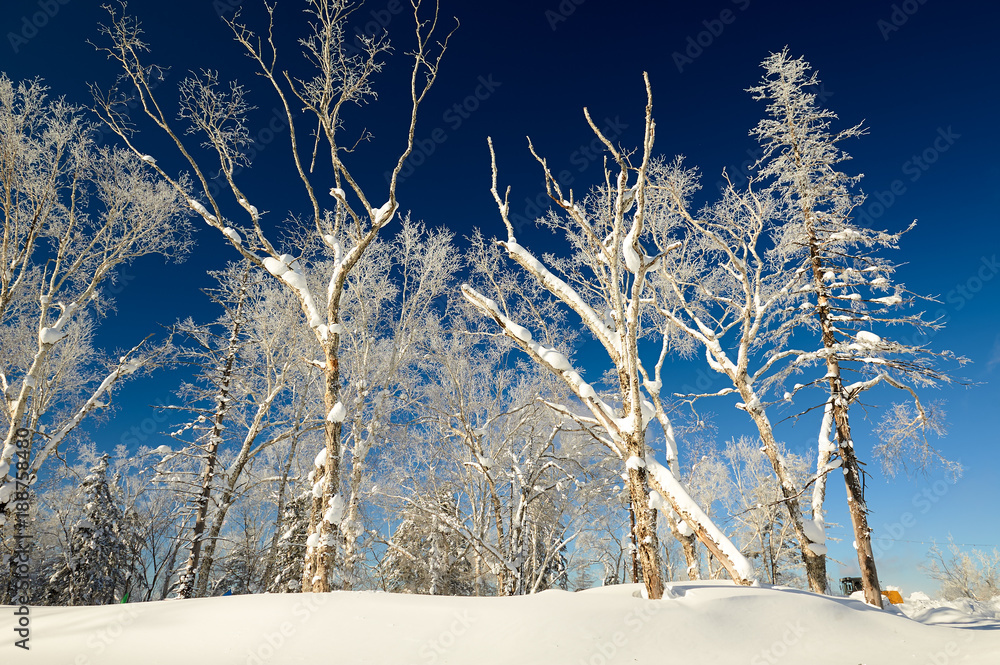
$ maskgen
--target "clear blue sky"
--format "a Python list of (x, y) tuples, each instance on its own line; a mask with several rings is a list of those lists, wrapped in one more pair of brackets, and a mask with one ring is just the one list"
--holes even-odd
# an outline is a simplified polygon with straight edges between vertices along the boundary
[[(949, 325), (929, 342), (972, 359), (963, 374), (974, 386), (950, 388), (930, 396), (946, 399), (951, 431), (939, 447), (967, 469), (957, 484), (943, 483), (941, 475), (885, 481), (874, 465), (868, 496), (876, 537), (896, 534), (878, 561), (883, 582), (910, 590), (933, 587), (916, 568), (929, 546), (911, 542), (954, 537), (957, 542), (1000, 546), (1000, 530), (992, 507), (1000, 503), (996, 381), (1000, 370), (1000, 265), (1000, 188), (996, 22), (1000, 12), (993, 3), (920, 1), (811, 3), (722, 0), (702, 3), (553, 0), (484, 3), (444, 1), (443, 13), (462, 20), (418, 128), (424, 159), (400, 187), (401, 206), (433, 224), (447, 225), (460, 234), (478, 225), (495, 234), (501, 229), (490, 194), (486, 135), (495, 137), (503, 182), (514, 186), (514, 210), (529, 213), (542, 184), (523, 137), (529, 134), (556, 170), (568, 170), (577, 187), (592, 185), (600, 169), (586, 148), (591, 139), (580, 109), (586, 106), (629, 146), (639, 141), (644, 100), (641, 73), (648, 70), (653, 85), (658, 151), (685, 156), (704, 171), (709, 190), (724, 167), (737, 173), (755, 146), (748, 134), (762, 110), (743, 90), (757, 81), (761, 59), (786, 45), (820, 71), (825, 102), (846, 124), (864, 121), (871, 133), (848, 147), (870, 199), (865, 209), (874, 226), (895, 230), (919, 220), (895, 258), (906, 263), (898, 275), (914, 292), (941, 295), (938, 309)], [(110, 86), (117, 71), (84, 40), (97, 40), (96, 24), (105, 18), (97, 3), (74, 0), (6, 0), (0, 8), (0, 68), (14, 78), (43, 76), (55, 92), (81, 104), (89, 101), (87, 82)], [(203, 229), (196, 250), (183, 267), (146, 260), (129, 270), (118, 298), (121, 315), (105, 324), (104, 343), (123, 347), (183, 315), (216, 316), (198, 289), (210, 283), (203, 272), (237, 256)], [(218, 16), (240, 4), (234, 0), (133, 0), (129, 9), (144, 20), (153, 61), (174, 68), (163, 87), (168, 92), (188, 69), (208, 67), (253, 84), (248, 65)], [(301, 204), (294, 182), (285, 183), (290, 167), (279, 124), (266, 131), (276, 100), (262, 93), (255, 98), (259, 161), (243, 178), (276, 214)], [(375, 140), (359, 152), (354, 167), (375, 188), (390, 154), (400, 146), (402, 61), (396, 58), (385, 73), (381, 102), (351, 119), (375, 132)], [(111, 445), (154, 416), (148, 404), (169, 398), (169, 381), (137, 382), (122, 398), (119, 414), (94, 434)], [(399, 51), (408, 49), (412, 26), (399, 0), (375, 0), (357, 13), (356, 30), (386, 22)], [(829, 520), (843, 524), (830, 555), (856, 567), (840, 485), (832, 483)], [(301, 2), (280, 2), (278, 38), (288, 62), (296, 62)], [(714, 407), (720, 440), (748, 432), (746, 418), (722, 402)], [(781, 432), (792, 451), (814, 446), (817, 424), (804, 421)], [(871, 445), (870, 421), (854, 426), (862, 456)], [(150, 132), (147, 151), (170, 164), (168, 149)], [(549, 238), (525, 230), (521, 240), (541, 251)], [(695, 381), (695, 365), (677, 364), (678, 383)], [(258, 2), (244, 1), (250, 21), (261, 16)]]

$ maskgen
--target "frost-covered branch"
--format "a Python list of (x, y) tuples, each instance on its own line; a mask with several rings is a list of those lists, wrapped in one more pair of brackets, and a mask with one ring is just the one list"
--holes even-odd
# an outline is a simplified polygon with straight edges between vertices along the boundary
[[(288, 128), (289, 147), (311, 211), (304, 225), (313, 241), (332, 255), (333, 262), (311, 264), (304, 258), (282, 253), (266, 235), (251, 196), (238, 184), (238, 167), (246, 161), (248, 93), (236, 82), (224, 86), (215, 72), (207, 70), (182, 82), (179, 119), (215, 153), (217, 165), (211, 167), (194, 156), (157, 99), (155, 81), (162, 70), (142, 63), (147, 50), (138, 21), (109, 7), (110, 23), (101, 30), (111, 44), (100, 49), (120, 65), (145, 117), (168, 137), (194, 176), (194, 185), (182, 176), (172, 176), (155, 158), (143, 159), (187, 201), (189, 206), (248, 262), (267, 271), (297, 297), (302, 314), (323, 353), (325, 380), (324, 415), (347, 409), (341, 398), (340, 343), (345, 330), (341, 310), (349, 277), (400, 208), (396, 196), (399, 174), (413, 150), (418, 113), (435, 81), (452, 32), (440, 39), (438, 2), (429, 18), (424, 18), (420, 0), (411, 1), (416, 42), (410, 56), (409, 106), (403, 147), (396, 158), (385, 195), (376, 198), (345, 160), (367, 133), (341, 142), (345, 129), (342, 113), (345, 106), (366, 103), (375, 97), (374, 80), (390, 47), (386, 37), (363, 37), (360, 51), (353, 48), (347, 22), (355, 6), (347, 0), (308, 0), (306, 36), (299, 41), (308, 64), (304, 78), (296, 78), (278, 66), (273, 4), (268, 7), (267, 37), (260, 37), (236, 17), (225, 21), (280, 102)], [(340, 489), (341, 432), (346, 415), (325, 419), (325, 465), (313, 471), (321, 490), (311, 508), (310, 527), (309, 563), (304, 573), (303, 589), (328, 590), (334, 548), (332, 539), (338, 526), (321, 519)], [(121, 98), (94, 89), (100, 116), (137, 156), (148, 157), (139, 145), (141, 138), (122, 109)], [(223, 174), (234, 203), (250, 216), (254, 234), (246, 238), (226, 220), (227, 203), (214, 194), (206, 175), (216, 167)], [(312, 150), (302, 144), (300, 132), (303, 123), (316, 128)], [(327, 147), (328, 169), (315, 169), (320, 147)], [(317, 280), (326, 283), (325, 303), (314, 292)], [(322, 265), (328, 272), (315, 281), (310, 274)], [(321, 203), (320, 193), (328, 189), (333, 203)], [(333, 180), (320, 186), (316, 172)]]
[[(538, 365), (561, 379), (607, 433), (607, 442), (622, 461), (646, 458), (646, 428), (657, 415), (657, 406), (646, 399), (646, 390), (658, 394), (662, 383), (652, 383), (640, 360), (638, 344), (656, 301), (650, 291), (650, 271), (659, 271), (684, 244), (666, 236), (662, 228), (648, 221), (649, 207), (650, 170), (654, 168), (652, 149), (655, 136), (649, 76), (645, 77), (647, 100), (641, 161), (637, 166), (598, 129), (585, 109), (585, 117), (618, 169), (606, 169), (604, 185), (579, 202), (564, 194), (548, 165), (529, 141), (529, 148), (541, 167), (547, 192), (561, 211), (539, 221), (564, 233), (573, 252), (569, 258), (546, 257), (544, 263), (516, 241), (509, 213), (509, 190), (500, 196), (496, 155), (491, 141), (492, 193), (507, 231), (507, 239), (499, 242), (509, 257), (556, 301), (579, 317), (584, 327), (603, 345), (619, 382), (610, 393), (621, 406), (612, 406), (575, 370), (564, 355), (534, 341), (530, 330), (509, 315), (509, 306), (487, 297), (469, 285), (462, 286), (463, 296), (490, 319)], [(636, 517), (635, 535), (650, 597), (659, 597), (663, 590), (655, 528), (655, 511), (648, 501), (648, 474), (643, 466), (626, 464), (627, 482)], [(713, 550), (736, 581), (749, 584), (745, 567), (730, 556), (734, 550), (730, 543), (721, 547), (722, 533), (701, 523), (694, 530)], [(665, 499), (672, 505), (688, 496), (678, 484)], [(686, 520), (708, 520), (706, 514), (683, 509)], [(650, 258), (643, 247), (652, 240), (658, 244), (658, 253)], [(587, 431), (594, 425), (578, 420)], [(661, 359), (656, 374), (660, 382)]]

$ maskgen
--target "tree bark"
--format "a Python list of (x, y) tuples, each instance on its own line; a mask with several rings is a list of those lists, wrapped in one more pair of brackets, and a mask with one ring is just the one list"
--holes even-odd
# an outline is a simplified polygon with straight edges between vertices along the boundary
[(867, 516), (867, 508), (864, 498), (860, 467), (854, 452), (845, 408), (844, 418), (838, 420), (839, 453), (843, 461), (844, 475), (848, 504), (855, 535), (855, 541), (866, 603), (879, 608), (884, 606), (872, 548)]
[(835, 427), (835, 437), (843, 469), (849, 510), (852, 522), (865, 599), (868, 604), (879, 608), (883, 608), (881, 591), (871, 544), (870, 530), (867, 520), (867, 508), (864, 498), (861, 471), (854, 451), (850, 428), (847, 397), (844, 393), (839, 362), (834, 354), (836, 343), (830, 309), (829, 296), (823, 277), (823, 264), (813, 224), (807, 210), (806, 218), (813, 282), (817, 292), (817, 305), (816, 310), (820, 325), (824, 347), (828, 351), (826, 363), (831, 405)]
[(630, 541), (632, 546), (631, 555), (631, 579), (632, 583), (638, 583), (639, 579), (638, 545), (636, 537), (636, 524), (634, 503), (632, 502), (630, 497), (629, 505), (630, 527)]
[[(339, 492), (342, 423), (331, 421), (328, 416), (324, 422), (326, 456), (323, 467), (314, 467), (314, 482), (322, 482), (322, 491), (317, 498), (314, 493), (310, 514), (309, 534), (318, 534), (319, 542), (314, 546), (307, 546), (301, 589), (305, 592), (323, 593), (331, 590), (329, 576), (335, 566), (336, 540), (340, 528), (324, 519), (327, 505)], [(325, 350), (326, 367), (324, 393), (324, 405), (328, 415), (340, 401), (341, 392), (339, 356), (339, 334), (330, 333), (331, 340)], [(339, 322), (337, 317), (331, 317), (330, 321)]]
[[(657, 511), (648, 507), (648, 499), (649, 493), (645, 480), (645, 473), (641, 470), (630, 470), (630, 493), (634, 505), (642, 500), (635, 511), (636, 521), (634, 531), (635, 537), (638, 541), (638, 555), (643, 581), (650, 599), (657, 599), (662, 598), (664, 587), (660, 549), (656, 529)], [(632, 479), (633, 473), (641, 477)]]
[(686, 569), (686, 576), (689, 581), (701, 580), (699, 556), (697, 548), (698, 539), (693, 532), (686, 535), (674, 524), (672, 520), (668, 520), (672, 534), (681, 547), (685, 559)]
[(206, 451), (205, 464), (201, 479), (201, 489), (196, 501), (195, 521), (192, 533), (189, 554), (177, 593), (179, 598), (190, 598), (196, 594), (196, 589), (207, 590), (207, 577), (210, 570), (202, 569), (201, 574), (204, 579), (202, 585), (197, 584), (202, 546), (218, 458), (218, 450), (221, 443), (225, 420), (228, 414), (231, 387), (242, 324), (242, 312), (250, 276), (249, 264), (243, 275), (236, 308), (233, 315), (231, 331), (226, 356), (221, 375), (216, 409)]

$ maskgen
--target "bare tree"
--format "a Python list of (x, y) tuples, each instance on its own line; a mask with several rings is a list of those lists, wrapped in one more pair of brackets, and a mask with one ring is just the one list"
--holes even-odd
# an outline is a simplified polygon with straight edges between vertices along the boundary
[[(47, 97), (47, 89), (38, 81), (16, 83), (0, 73), (0, 207), (3, 217), (3, 234), (0, 246), (0, 360), (0, 421), (4, 428), (4, 444), (0, 457), (0, 526), (15, 485), (11, 470), (18, 463), (27, 466), (27, 478), (36, 475), (70, 433), (90, 413), (105, 406), (114, 387), (120, 380), (152, 364), (158, 353), (145, 351), (142, 342), (116, 360), (103, 360), (89, 344), (91, 328), (110, 303), (102, 289), (114, 279), (115, 269), (147, 254), (177, 255), (188, 244), (187, 214), (177, 193), (129, 151), (94, 145), (93, 127), (81, 109)], [(27, 447), (15, 448), (16, 432), (23, 427), (35, 432)], [(69, 368), (74, 380), (62, 381), (57, 371)]]
[[(135, 586), (138, 593), (131, 594), (134, 601), (165, 600), (174, 584), (177, 557), (184, 543), (178, 533), (184, 529), (182, 504), (176, 495), (153, 485), (155, 471), (142, 464), (137, 473), (126, 476), (126, 482), (137, 480), (136, 487), (129, 488), (129, 514), (134, 515), (136, 538), (136, 550), (132, 555), (137, 562), (138, 576)], [(132, 460), (140, 459), (144, 460), (160, 454), (141, 448), (139, 454), (130, 456)]]
[[(225, 20), (279, 100), (289, 127), (289, 147), (304, 191), (308, 212), (301, 218), (331, 259), (325, 265), (326, 300), (318, 303), (310, 286), (310, 266), (293, 256), (279, 251), (263, 230), (252, 194), (241, 189), (236, 180), (238, 171), (247, 161), (249, 106), (244, 88), (234, 83), (226, 89), (213, 71), (190, 77), (179, 86), (180, 118), (189, 132), (200, 136), (217, 161), (211, 167), (193, 156), (153, 92), (159, 69), (141, 62), (147, 49), (138, 22), (109, 8), (111, 22), (104, 30), (112, 45), (103, 49), (122, 69), (146, 116), (171, 139), (194, 175), (195, 184), (170, 175), (163, 167), (155, 166), (208, 225), (218, 230), (230, 245), (252, 263), (265, 269), (293, 292), (322, 352), (325, 381), (325, 455), (315, 473), (319, 489), (312, 506), (303, 591), (328, 591), (339, 536), (337, 526), (323, 518), (341, 502), (342, 424), (347, 413), (342, 397), (340, 345), (344, 328), (341, 318), (342, 299), (349, 274), (399, 208), (395, 193), (399, 174), (413, 147), (418, 111), (436, 78), (449, 38), (434, 42), (438, 27), (437, 5), (430, 19), (421, 17), (419, 0), (412, 0), (416, 37), (409, 86), (410, 110), (403, 148), (389, 178), (385, 204), (374, 202), (344, 158), (354, 147), (341, 142), (344, 130), (342, 112), (348, 105), (365, 103), (374, 97), (373, 78), (381, 70), (388, 43), (383, 36), (363, 38), (361, 51), (352, 53), (346, 23), (356, 6), (346, 0), (309, 0), (306, 11), (310, 16), (308, 35), (300, 41), (314, 76), (300, 80), (278, 69), (274, 31), (274, 6), (266, 6), (270, 19), (264, 39), (235, 18)], [(155, 165), (156, 160), (141, 150), (129, 120), (122, 114), (121, 93), (94, 91), (101, 117), (136, 153)], [(249, 229), (237, 229), (235, 222), (229, 223), (223, 209), (230, 209), (212, 194), (207, 174), (210, 168), (220, 170), (235, 202), (252, 224)], [(314, 169), (322, 145), (326, 145), (333, 182), (320, 187)], [(300, 128), (307, 122), (317, 128), (311, 142), (300, 140)], [(320, 202), (320, 194), (328, 189), (334, 200), (332, 210)], [(305, 121), (292, 108), (300, 105), (312, 119)]]
[[(822, 378), (795, 386), (785, 398), (791, 400), (804, 386), (823, 386), (826, 393), (817, 464), (820, 477), (826, 468), (842, 466), (866, 601), (882, 608), (882, 600), (872, 548), (862, 469), (851, 432), (850, 410), (865, 392), (883, 384), (907, 392), (914, 401), (913, 427), (934, 429), (934, 422), (918, 398), (915, 388), (950, 381), (948, 375), (935, 367), (936, 362), (952, 354), (932, 352), (924, 347), (892, 341), (868, 329), (903, 325), (921, 329), (939, 329), (940, 323), (900, 311), (918, 298), (891, 279), (895, 266), (876, 255), (877, 248), (896, 248), (902, 233), (881, 232), (854, 225), (851, 215), (864, 198), (852, 191), (861, 176), (848, 176), (837, 166), (849, 158), (838, 144), (865, 133), (859, 124), (834, 133), (829, 126), (837, 115), (818, 106), (812, 90), (819, 80), (803, 59), (792, 59), (786, 49), (763, 60), (765, 75), (760, 85), (750, 89), (755, 99), (767, 102), (767, 117), (753, 130), (764, 150), (759, 166), (760, 177), (771, 180), (788, 220), (775, 239), (778, 251), (797, 263), (802, 284), (794, 291), (801, 301), (779, 330), (819, 339), (818, 348), (778, 348), (767, 363), (790, 362), (772, 377), (775, 382), (815, 364), (825, 371)], [(819, 481), (813, 498), (814, 514), (822, 503), (823, 483)], [(860, 380), (849, 383), (844, 379), (849, 372), (857, 373)]]
[[(768, 352), (787, 332), (782, 329), (794, 293), (801, 285), (801, 274), (788, 256), (767, 248), (773, 234), (781, 230), (784, 219), (776, 193), (752, 180), (743, 191), (728, 182), (719, 201), (693, 212), (691, 200), (698, 187), (698, 172), (679, 161), (656, 162), (652, 169), (651, 215), (658, 217), (658, 229), (674, 229), (685, 237), (684, 247), (669, 260), (662, 262), (652, 281), (657, 310), (668, 327), (703, 348), (709, 367), (730, 385), (710, 393), (680, 396), (693, 407), (697, 399), (735, 394), (743, 400), (736, 405), (751, 417), (759, 433), (762, 448), (776, 476), (812, 591), (825, 594), (827, 587), (822, 510), (814, 510), (812, 521), (804, 516), (799, 500), (805, 490), (795, 481), (768, 414), (767, 389), (780, 366), (774, 363), (782, 358)], [(665, 333), (660, 358), (661, 365), (673, 340)], [(656, 238), (659, 247), (667, 246), (673, 237), (662, 234)], [(818, 472), (823, 477), (831, 470), (822, 466)]]
[[(729, 502), (729, 512), (733, 520), (742, 526), (737, 537), (743, 542), (742, 550), (758, 562), (757, 566), (762, 578), (771, 584), (788, 584), (798, 577), (801, 556), (796, 554), (797, 534), (784, 506), (786, 502), (781, 486), (774, 474), (768, 457), (756, 439), (742, 437), (726, 445), (723, 454), (731, 470), (733, 487)], [(791, 475), (797, 486), (803, 486), (807, 474), (806, 460), (782, 450), (786, 473)], [(814, 589), (807, 566), (807, 583)]]
[[(474, 593), (483, 594), (485, 576), (495, 578), (494, 592), (498, 595), (515, 595), (535, 592), (553, 582), (551, 573), (561, 561), (562, 551), (574, 537), (565, 520), (572, 484), (587, 474), (578, 453), (577, 426), (545, 404), (562, 401), (564, 390), (550, 374), (537, 367), (524, 367), (511, 343), (493, 339), (477, 312), (465, 304), (466, 311), (452, 311), (449, 328), (426, 328), (420, 371), (426, 378), (421, 386), (420, 419), (406, 431), (402, 451), (412, 463), (402, 466), (396, 483), (385, 491), (412, 515), (411, 522), (433, 521), (468, 548), (475, 572)], [(499, 280), (505, 277), (502, 271), (494, 273), (478, 259), (490, 253), (477, 235), (470, 253), (474, 263)], [(549, 321), (552, 333), (560, 330)]]
[(976, 549), (965, 551), (949, 539), (946, 554), (936, 543), (928, 553), (928, 562), (922, 567), (931, 577), (941, 582), (940, 596), (949, 600), (966, 598), (986, 602), (1000, 595), (1000, 551), (995, 548), (991, 551)]
[(649, 273), (681, 243), (666, 246), (657, 256), (646, 256), (641, 239), (650, 237), (646, 207), (654, 133), (651, 92), (646, 78), (648, 100), (641, 161), (637, 166), (599, 130), (585, 110), (588, 122), (619, 171), (605, 170), (605, 199), (614, 202), (595, 216), (569, 194), (565, 195), (543, 159), (539, 158), (550, 197), (565, 215), (550, 215), (545, 222), (565, 234), (573, 255), (565, 260), (547, 257), (548, 267), (517, 242), (509, 215), (509, 190), (504, 197), (498, 192), (496, 160), (493, 154), (493, 193), (507, 230), (508, 239), (500, 242), (509, 256), (565, 306), (574, 312), (607, 352), (616, 383), (610, 405), (573, 367), (564, 354), (534, 341), (529, 330), (513, 320), (505, 304), (486, 297), (470, 286), (462, 287), (465, 297), (499, 326), (533, 360), (560, 377), (591, 414), (574, 418), (583, 426), (587, 426), (626, 467), (631, 502), (636, 512), (635, 534), (645, 583), (650, 598), (660, 598), (663, 592), (660, 552), (655, 529), (656, 508), (672, 510), (723, 564), (733, 579), (742, 584), (751, 583), (752, 566), (688, 495), (671, 470), (657, 463), (646, 447), (646, 428), (658, 414), (647, 396), (661, 389), (645, 370), (639, 356), (638, 341), (643, 335), (649, 309), (646, 291)]
[(947, 474), (957, 478), (962, 472), (961, 465), (946, 458), (929, 443), (928, 434), (942, 436), (946, 433), (945, 414), (942, 403), (923, 404), (921, 409), (914, 402), (897, 402), (885, 411), (876, 429), (879, 441), (874, 448), (875, 455), (881, 462), (884, 473), (891, 478), (901, 470), (908, 474), (925, 472), (935, 466), (941, 466)]
[[(195, 324), (190, 318), (174, 326), (179, 363), (198, 368), (198, 374), (177, 391), (183, 403), (168, 408), (173, 412), (190, 413), (192, 418), (170, 434), (184, 446), (166, 457), (158, 468), (158, 478), (191, 505), (191, 525), (185, 537), (189, 554), (176, 591), (180, 597), (204, 596), (209, 586), (216, 547), (230, 511), (254, 486), (279, 482), (278, 505), (287, 484), (287, 470), (302, 434), (321, 427), (314, 414), (322, 395), (317, 389), (321, 372), (305, 360), (311, 352), (311, 334), (298, 318), (296, 303), (287, 290), (245, 262), (231, 264), (226, 270), (213, 273), (220, 286), (206, 292), (226, 313), (212, 324)], [(277, 443), (291, 439), (295, 444), (274, 461), (287, 467), (281, 475), (269, 464), (259, 463), (258, 473), (248, 473), (258, 458)]]
[[(219, 461), (219, 451), (234, 390), (233, 383), (236, 359), (242, 342), (242, 328), (246, 323), (244, 309), (250, 277), (249, 265), (241, 276), (233, 307), (228, 318), (228, 336), (220, 352), (218, 367), (210, 370), (210, 388), (214, 395), (214, 405), (209, 413), (209, 418), (206, 426), (193, 425), (193, 429), (204, 430), (196, 445), (203, 453), (203, 468), (198, 482), (200, 486), (194, 499), (193, 523), (189, 544), (189, 555), (180, 578), (180, 585), (176, 594), (181, 598), (191, 598), (194, 592), (201, 551), (216, 472)], [(206, 350), (211, 353), (214, 349), (209, 344)], [(205, 420), (204, 414), (198, 420)]]
[(376, 478), (375, 451), (395, 439), (395, 431), (416, 417), (424, 377), (420, 362), (427, 349), (427, 338), (440, 328), (448, 310), (447, 297), (455, 288), (455, 274), (462, 263), (451, 233), (442, 229), (431, 229), (404, 214), (396, 237), (375, 241), (348, 279), (343, 302), (345, 333), (343, 337), (342, 369), (346, 384), (341, 396), (346, 409), (342, 433), (343, 450), (350, 466), (343, 489), (343, 511), (338, 525), (344, 535), (342, 583), (347, 589), (361, 581), (359, 569), (368, 553), (362, 550), (373, 541), (366, 537), (364, 500)]

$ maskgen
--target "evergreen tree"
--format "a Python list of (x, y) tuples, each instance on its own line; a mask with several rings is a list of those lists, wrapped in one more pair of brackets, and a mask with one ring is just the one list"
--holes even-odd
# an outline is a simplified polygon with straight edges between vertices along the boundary
[[(388, 587), (390, 591), (436, 595), (473, 595), (475, 573), (473, 564), (466, 555), (468, 547), (465, 540), (443, 523), (436, 513), (429, 515), (417, 509), (411, 509), (404, 512), (404, 517), (390, 542), (389, 551), (383, 564)], [(452, 515), (456, 514), (457, 507), (452, 496), (439, 492), (436, 499), (441, 509)]]
[(79, 491), (83, 509), (79, 520), (71, 528), (69, 542), (69, 559), (61, 564), (49, 579), (49, 586), (46, 596), (51, 603), (63, 605), (97, 605), (114, 603), (127, 592), (132, 576), (132, 558), (130, 554), (135, 548), (128, 520), (116, 501), (115, 494), (107, 476), (110, 455), (104, 454), (81, 483)]
[(297, 592), (301, 587), (302, 572), (309, 522), (309, 512), (312, 496), (308, 491), (287, 502), (281, 522), (282, 534), (276, 547), (274, 569), (278, 571), (273, 580), (267, 580), (267, 591), (273, 593), (282, 593)]

